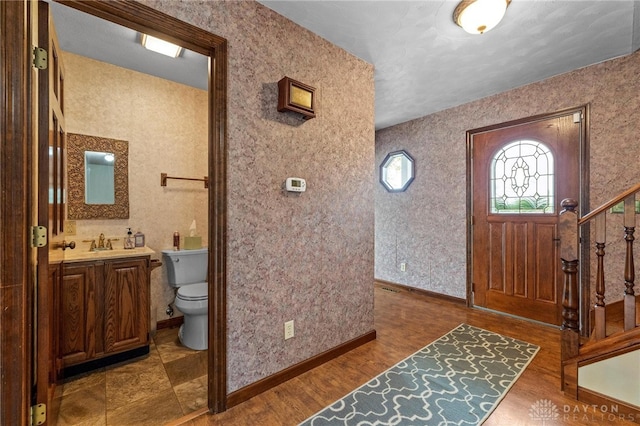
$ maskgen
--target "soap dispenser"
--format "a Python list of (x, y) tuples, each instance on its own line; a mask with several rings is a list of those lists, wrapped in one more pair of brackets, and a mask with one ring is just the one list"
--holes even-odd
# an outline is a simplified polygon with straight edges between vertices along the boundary
[(124, 241), (124, 249), (134, 249), (135, 247), (135, 241), (131, 228), (127, 228), (128, 230), (127, 235)]

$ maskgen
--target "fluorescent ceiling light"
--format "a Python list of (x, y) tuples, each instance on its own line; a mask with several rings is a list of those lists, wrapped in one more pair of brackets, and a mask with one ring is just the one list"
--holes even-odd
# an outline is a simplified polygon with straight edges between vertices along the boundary
[(152, 36), (146, 34), (142, 34), (142, 38), (141, 42), (144, 47), (155, 52), (174, 58), (178, 57), (182, 49), (180, 46), (173, 44)]

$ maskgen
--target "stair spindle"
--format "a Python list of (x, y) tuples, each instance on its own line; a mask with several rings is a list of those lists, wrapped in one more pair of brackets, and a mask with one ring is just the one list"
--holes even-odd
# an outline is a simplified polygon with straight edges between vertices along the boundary
[(594, 308), (594, 315), (595, 319), (594, 334), (593, 336), (597, 341), (606, 337), (606, 323), (605, 294), (604, 262), (606, 239), (606, 213), (604, 212), (595, 217), (595, 227), (596, 249), (597, 262), (596, 281), (596, 302)]
[(635, 274), (634, 265), (633, 246), (635, 226), (635, 194), (628, 197), (624, 201), (624, 230), (626, 245), (625, 268), (624, 277), (625, 281), (624, 302), (624, 330), (627, 331), (636, 327), (635, 297), (634, 286)]

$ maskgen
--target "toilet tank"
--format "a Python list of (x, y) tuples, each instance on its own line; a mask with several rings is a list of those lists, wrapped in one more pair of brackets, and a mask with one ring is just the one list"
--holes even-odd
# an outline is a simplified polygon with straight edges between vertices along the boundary
[(208, 248), (191, 250), (163, 250), (162, 252), (164, 261), (167, 266), (168, 279), (169, 283), (172, 287), (178, 287), (190, 284), (199, 283), (207, 281), (208, 263)]

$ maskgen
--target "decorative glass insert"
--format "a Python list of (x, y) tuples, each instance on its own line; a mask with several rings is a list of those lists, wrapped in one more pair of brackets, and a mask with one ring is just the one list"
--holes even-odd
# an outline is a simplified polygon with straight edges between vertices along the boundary
[(491, 195), (490, 204), (490, 212), (500, 214), (545, 214), (555, 213), (554, 190), (554, 162), (553, 153), (543, 143), (532, 140), (519, 140), (505, 145), (495, 154), (491, 163), (490, 176)]

